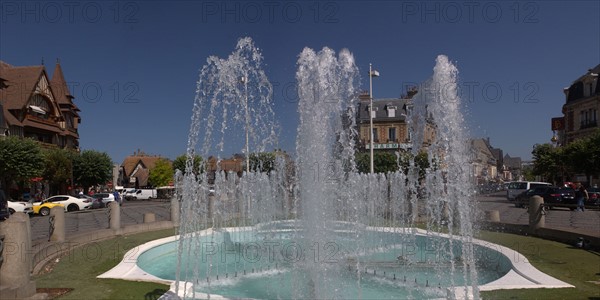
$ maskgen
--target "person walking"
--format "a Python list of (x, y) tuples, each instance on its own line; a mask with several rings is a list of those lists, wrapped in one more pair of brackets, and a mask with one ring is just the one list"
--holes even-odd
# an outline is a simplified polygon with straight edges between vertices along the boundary
[(585, 202), (589, 197), (588, 193), (584, 186), (579, 182), (577, 184), (576, 195), (575, 195), (577, 206), (577, 211), (582, 211), (582, 213), (585, 209)]
[(113, 195), (114, 197), (116, 202), (120, 204), (118, 205), (122, 205), (122, 203), (120, 195), (118, 191), (116, 190), (113, 191)]

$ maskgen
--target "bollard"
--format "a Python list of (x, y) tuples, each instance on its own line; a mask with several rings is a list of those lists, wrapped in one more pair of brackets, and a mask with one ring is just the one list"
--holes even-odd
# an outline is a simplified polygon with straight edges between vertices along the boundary
[(544, 202), (542, 197), (538, 196), (533, 196), (529, 198), (529, 206), (528, 210), (529, 216), (529, 233), (534, 234), (538, 228), (544, 228), (545, 224), (545, 217), (542, 205)]
[(499, 211), (497, 210), (492, 210), (488, 211), (485, 211), (486, 220), (489, 222), (500, 222), (500, 218)]
[(213, 216), (213, 211), (215, 198), (216, 197), (212, 194), (208, 196), (207, 211), (207, 216), (208, 220), (212, 220)]
[(49, 236), (49, 241), (64, 242), (65, 240), (65, 212), (63, 206), (56, 206), (51, 208), (50, 212), (49, 217), (50, 226), (52, 229)]
[(0, 268), (0, 299), (20, 299), (32, 297), (36, 292), (35, 282), (30, 280), (30, 275), (32, 258), (30, 228), (28, 228), (29, 218), (26, 214), (20, 212), (16, 212), (0, 224), (0, 236), (4, 236), (3, 245), (3, 249), (0, 249), (0, 253), (3, 259), (3, 262)]
[(144, 213), (143, 218), (143, 223), (149, 223), (154, 222), (156, 221), (155, 214), (153, 213)]
[(110, 217), (110, 221), (109, 219), (110, 225), (110, 229), (116, 230), (120, 230), (121, 226), (120, 221), (120, 207), (119, 203), (115, 201), (111, 201), (110, 203), (109, 201)]
[(173, 223), (174, 227), (176, 227), (179, 225), (180, 213), (179, 202), (178, 197), (175, 197), (175, 196), (171, 198), (171, 204), (170, 202), (171, 207), (171, 211), (170, 212), (171, 216), (171, 220)]

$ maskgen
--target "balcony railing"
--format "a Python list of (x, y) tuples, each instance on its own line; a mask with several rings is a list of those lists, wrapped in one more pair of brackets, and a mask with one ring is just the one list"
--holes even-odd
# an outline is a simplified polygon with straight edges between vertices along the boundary
[(591, 121), (593, 122), (581, 123), (580, 125), (580, 129), (585, 129), (590, 128), (597, 127), (597, 121)]

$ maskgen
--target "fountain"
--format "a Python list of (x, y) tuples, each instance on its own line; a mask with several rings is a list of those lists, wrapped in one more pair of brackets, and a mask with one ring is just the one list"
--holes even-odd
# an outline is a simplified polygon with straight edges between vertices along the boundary
[[(422, 176), (412, 160), (407, 171), (384, 174), (362, 174), (357, 171), (354, 160), (357, 136), (355, 120), (359, 71), (349, 50), (342, 50), (337, 54), (327, 47), (318, 52), (307, 48), (299, 54), (297, 74), (300, 122), (297, 137), (295, 167), (290, 168), (289, 156), (278, 155), (271, 172), (263, 172), (247, 160), (243, 174), (221, 171), (219, 163), (214, 166), (214, 172), (197, 172), (193, 166), (193, 157), (198, 154), (205, 156), (213, 151), (222, 152), (230, 141), (246, 140), (240, 147), (246, 155), (263, 151), (276, 142), (271, 96), (272, 88), (262, 68), (262, 56), (249, 37), (239, 40), (236, 50), (226, 59), (210, 57), (200, 73), (188, 144), (188, 161), (185, 174), (178, 174), (182, 205), (179, 236), (141, 246), (135, 268), (125, 273), (138, 274), (130, 278), (172, 283), (173, 294), (186, 299), (204, 298), (367, 299), (479, 298), (480, 285), (487, 284), (486, 289), (503, 288), (515, 283), (504, 275), (527, 274), (532, 270), (513, 272), (517, 263), (506, 256), (508, 249), (498, 246), (492, 248), (473, 238), (473, 194), (468, 145), (457, 86), (457, 69), (444, 55), (438, 56), (432, 77), (419, 87), (419, 92), (407, 110), (407, 119), (413, 131), (413, 154), (420, 150), (425, 141), (423, 131), (428, 122), (435, 124), (436, 136), (426, 147), (430, 167)], [(543, 281), (524, 279), (533, 285)], [(197, 146), (202, 134), (204, 139), (201, 146)]]
[[(405, 295), (423, 297), (431, 286), (470, 286), (476, 293), (477, 275), (472, 238), (469, 186), (465, 144), (456, 86), (456, 68), (443, 56), (438, 57), (433, 77), (425, 83), (414, 102), (413, 128), (425, 128), (424, 122), (435, 120), (438, 130), (435, 141), (429, 148), (430, 159), (440, 166), (427, 173), (425, 193), (418, 198), (415, 191), (424, 185), (412, 170), (407, 176), (401, 172), (390, 174), (358, 174), (354, 162), (356, 133), (354, 117), (357, 99), (358, 71), (351, 53), (344, 49), (338, 55), (328, 47), (318, 52), (306, 48), (299, 56), (297, 74), (300, 122), (296, 150), (296, 172), (291, 179), (280, 162), (269, 174), (251, 171), (247, 161), (245, 173), (240, 177), (217, 170), (214, 177), (191, 172), (193, 154), (210, 154), (210, 146), (216, 144), (219, 151), (234, 137), (224, 131), (241, 123), (237, 130), (255, 138), (253, 144), (246, 139), (244, 154), (261, 151), (266, 145), (255, 141), (274, 141), (269, 97), (272, 89), (261, 67), (262, 57), (250, 39), (240, 39), (237, 49), (226, 59), (211, 57), (201, 71), (188, 147), (188, 167), (183, 178), (183, 199), (176, 281), (184, 283), (184, 297), (215, 294), (226, 296), (259, 298), (266, 297), (300, 298), (397, 297), (397, 285), (389, 283), (387, 292), (373, 294), (373, 290), (383, 288), (381, 282), (411, 273), (410, 268), (424, 269), (410, 276), (413, 286), (403, 286)], [(417, 237), (414, 228), (419, 211), (425, 211), (428, 222), (424, 236)], [(414, 253), (429, 251), (433, 259), (416, 260), (404, 247), (421, 243), (428, 244), (425, 248), (417, 246)], [(231, 279), (245, 275), (254, 284), (240, 283), (244, 288), (230, 287)], [(423, 136), (416, 132), (413, 148), (419, 151)], [(277, 283), (270, 287), (257, 283), (265, 278)], [(196, 146), (200, 132), (205, 136), (199, 152)], [(444, 229), (450, 233), (443, 243), (438, 232)], [(221, 140), (215, 143), (212, 132), (221, 133)], [(294, 199), (292, 204), (283, 200), (286, 196)], [(290, 182), (294, 188), (290, 196)], [(218, 131), (212, 128), (220, 123)]]

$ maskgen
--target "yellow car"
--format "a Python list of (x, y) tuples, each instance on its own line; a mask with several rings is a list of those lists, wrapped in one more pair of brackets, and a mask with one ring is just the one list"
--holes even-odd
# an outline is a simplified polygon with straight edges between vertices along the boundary
[(33, 213), (35, 214), (39, 214), (43, 216), (45, 216), (49, 215), (50, 211), (50, 209), (57, 206), (61, 207), (65, 206), (62, 204), (50, 202), (34, 202), (33, 205)]

